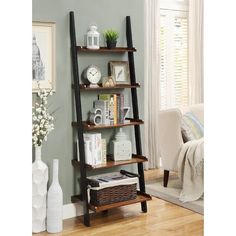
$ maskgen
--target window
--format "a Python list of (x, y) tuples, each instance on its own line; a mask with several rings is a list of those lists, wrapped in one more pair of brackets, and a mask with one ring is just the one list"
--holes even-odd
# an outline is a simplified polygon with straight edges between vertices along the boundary
[(173, 107), (180, 106), (188, 105), (189, 101), (188, 80), (188, 13), (186, 10), (170, 9), (161, 9), (161, 18), (160, 47), (160, 103), (161, 109), (165, 109)]

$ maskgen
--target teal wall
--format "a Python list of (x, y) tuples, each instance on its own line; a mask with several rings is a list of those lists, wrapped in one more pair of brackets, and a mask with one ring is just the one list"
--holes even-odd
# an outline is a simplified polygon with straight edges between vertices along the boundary
[[(73, 108), (74, 102), (71, 88), (72, 76), (70, 50), (69, 23), (69, 11), (74, 11), (75, 17), (77, 40), (77, 45), (84, 45), (84, 35), (86, 34), (88, 27), (91, 23), (96, 23), (100, 32), (108, 28), (116, 28), (120, 33), (120, 37), (118, 42), (118, 46), (126, 46), (125, 27), (125, 16), (130, 14), (133, 34), (133, 42), (138, 51), (135, 55), (135, 61), (137, 81), (143, 85), (143, 55), (144, 47), (143, 42), (144, 38), (143, 15), (143, 0), (137, 0), (69, 0), (33, 0), (33, 21), (52, 22), (56, 22), (56, 93), (50, 98), (49, 102), (51, 111), (56, 110), (55, 117), (55, 130), (49, 134), (48, 141), (43, 144), (42, 153), (42, 159), (46, 162), (49, 167), (50, 177), (49, 184), (51, 183), (52, 169), (52, 159), (59, 158), (59, 178), (64, 194), (64, 204), (70, 203), (70, 196), (79, 192), (78, 186), (74, 180), (80, 173), (74, 170), (71, 164), (71, 160), (73, 157), (73, 136), (75, 132), (72, 130), (71, 121), (74, 120)], [(110, 60), (127, 60), (126, 55), (87, 55), (79, 56), (80, 74), (87, 65), (94, 64), (99, 66), (102, 71), (102, 75), (107, 75), (107, 62)], [(87, 112), (92, 106), (92, 102), (96, 97), (96, 93), (83, 94), (82, 100), (83, 104), (83, 115), (86, 119)], [(140, 117), (143, 118), (143, 86), (138, 92), (140, 107)], [(104, 137), (109, 138), (114, 134), (114, 130), (110, 130), (103, 133)], [(132, 136), (132, 128), (126, 128), (125, 131)], [(125, 90), (126, 95), (127, 105), (130, 101), (130, 97)], [(105, 45), (102, 36), (100, 45)], [(137, 167), (122, 167), (127, 168), (135, 169)], [(92, 174), (99, 174), (97, 172)]]

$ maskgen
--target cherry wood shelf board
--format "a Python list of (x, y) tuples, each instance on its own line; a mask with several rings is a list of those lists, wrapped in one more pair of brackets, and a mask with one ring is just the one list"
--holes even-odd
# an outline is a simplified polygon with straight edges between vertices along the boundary
[[(107, 163), (94, 166), (86, 164), (86, 169), (91, 170), (102, 169), (106, 169), (111, 168), (116, 166), (127, 165), (131, 164), (138, 163), (146, 162), (148, 159), (146, 157), (138, 155), (132, 154), (132, 159), (130, 160), (118, 161), (114, 161), (110, 159), (109, 158), (110, 156), (108, 155), (108, 159)], [(74, 167), (80, 167), (80, 162), (78, 160), (74, 159), (71, 162)]]
[(92, 91), (101, 90), (110, 90), (119, 89), (134, 88), (140, 88), (140, 84), (137, 83), (135, 84), (130, 85), (132, 84), (127, 85), (129, 84), (123, 84), (117, 85), (113, 87), (102, 87), (101, 83), (100, 85), (99, 83), (99, 87), (91, 88), (87, 85), (83, 84), (80, 84), (80, 90)]
[[(83, 121), (83, 126), (84, 130), (88, 130), (86, 131), (92, 130), (105, 129), (110, 128), (114, 128), (126, 126), (141, 125), (145, 123), (141, 120), (139, 120), (128, 118), (127, 120), (131, 121), (129, 123), (113, 125), (95, 125), (91, 124), (86, 121)], [(72, 126), (75, 127), (77, 127), (77, 123), (76, 122), (72, 122)]]
[(134, 48), (121, 47), (117, 47), (113, 49), (109, 49), (106, 47), (101, 47), (98, 49), (93, 49), (95, 50), (89, 49), (85, 46), (77, 46), (77, 51), (84, 52), (94, 52), (92, 53), (101, 52), (109, 52), (107, 53), (112, 52), (119, 53), (132, 52), (136, 52), (136, 49)]
[[(100, 212), (114, 208), (128, 205), (138, 203), (147, 201), (152, 200), (152, 197), (148, 194), (137, 191), (137, 197), (135, 199), (119, 202), (106, 205), (100, 206), (95, 206), (91, 204), (89, 204), (90, 211), (91, 210), (95, 212)], [(72, 203), (76, 203), (82, 200), (80, 195), (74, 195), (76, 196), (72, 196), (71, 199)]]

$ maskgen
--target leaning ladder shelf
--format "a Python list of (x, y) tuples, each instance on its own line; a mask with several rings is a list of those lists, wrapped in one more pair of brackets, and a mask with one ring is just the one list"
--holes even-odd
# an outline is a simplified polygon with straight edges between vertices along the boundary
[[(145, 193), (145, 184), (144, 177), (143, 162), (147, 161), (146, 157), (142, 156), (142, 152), (140, 131), (140, 127), (143, 123), (143, 121), (139, 119), (139, 115), (137, 93), (137, 88), (141, 87), (136, 81), (134, 59), (133, 53), (137, 50), (133, 47), (130, 16), (126, 16), (126, 27), (127, 47), (118, 47), (114, 49), (109, 49), (105, 47), (102, 47), (98, 50), (90, 50), (83, 46), (77, 46), (76, 41), (76, 37), (74, 16), (74, 12), (70, 12), (70, 28), (71, 50), (72, 64), (74, 83), (72, 87), (74, 90), (77, 122), (72, 122), (72, 127), (76, 128), (78, 136), (80, 161), (79, 162), (75, 156), (72, 161), (72, 165), (80, 170), (80, 179), (81, 177), (80, 185), (81, 195), (75, 195), (71, 197), (73, 203), (80, 201), (83, 201), (83, 212), (84, 223), (86, 226), (90, 226), (90, 219), (89, 210), (96, 212), (105, 211), (112, 208), (138, 203), (141, 203), (141, 208), (143, 212), (147, 212), (147, 205), (146, 201), (151, 200), (151, 196)], [(140, 191), (137, 192), (137, 198), (132, 200), (110, 204), (103, 206), (94, 206), (88, 203), (87, 186), (87, 171), (91, 171), (99, 169), (106, 169), (122, 165), (128, 165), (130, 164), (137, 164), (138, 170)], [(134, 128), (136, 148), (136, 154), (133, 154), (131, 160), (117, 162), (109, 160), (109, 156), (106, 164), (95, 166), (87, 165), (85, 162), (85, 152), (84, 147), (83, 132), (92, 130), (122, 127), (123, 126), (133, 126)], [(134, 117), (124, 124), (95, 126), (90, 124), (82, 120), (81, 92), (98, 90), (109, 90), (118, 89), (131, 89), (133, 112)], [(121, 85), (110, 88), (104, 88), (100, 87), (96, 88), (89, 88), (85, 85), (80, 83), (78, 61), (77, 53), (128, 53), (131, 85)]]

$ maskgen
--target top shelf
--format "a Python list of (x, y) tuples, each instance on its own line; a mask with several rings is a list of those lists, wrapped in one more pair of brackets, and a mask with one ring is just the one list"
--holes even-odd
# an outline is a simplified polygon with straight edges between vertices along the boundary
[(121, 47), (117, 47), (113, 49), (109, 49), (106, 47), (101, 47), (98, 49), (94, 49), (96, 50), (89, 49), (85, 46), (77, 46), (77, 51), (82, 52), (91, 52), (95, 53), (97, 52), (101, 53), (99, 52), (110, 53), (108, 52), (117, 53), (134, 52), (137, 50), (134, 48)]

